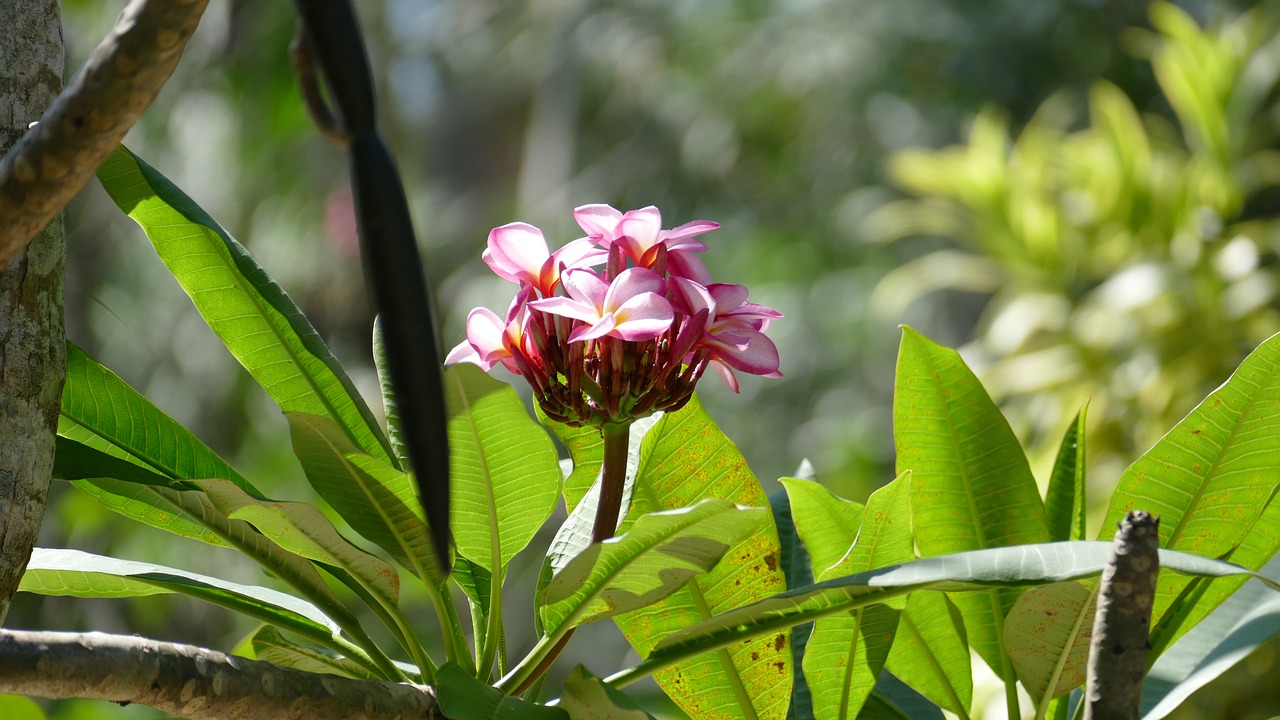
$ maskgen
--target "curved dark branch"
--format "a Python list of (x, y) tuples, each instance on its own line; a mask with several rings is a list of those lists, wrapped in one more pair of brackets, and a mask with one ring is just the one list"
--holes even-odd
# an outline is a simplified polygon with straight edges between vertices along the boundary
[(62, 94), (44, 114), (38, 126), (26, 134), (0, 162), (0, 268), (6, 265), (82, 188), (145, 110), (173, 71), (209, 0), (134, 0), (124, 9), (113, 29)]
[(201, 648), (140, 638), (99, 633), (73, 633), (0, 630), (0, 693), (53, 698), (86, 698), (122, 703), (139, 703), (192, 720), (257, 720), (306, 718), (310, 720), (441, 718), (432, 690), (423, 686), (356, 680), (295, 670)]

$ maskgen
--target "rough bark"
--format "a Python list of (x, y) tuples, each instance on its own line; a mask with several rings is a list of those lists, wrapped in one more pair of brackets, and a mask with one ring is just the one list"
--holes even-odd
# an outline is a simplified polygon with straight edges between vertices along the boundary
[[(21, 141), (0, 161), (0, 266), (4, 265), (80, 191), (110, 152), (117, 146), (171, 74), (206, 5), (208, 0), (134, 0), (124, 9), (111, 33), (105, 38), (69, 86), (40, 119), (40, 125), (22, 137)], [(47, 0), (26, 0), (0, 3), (5, 14), (34, 16), (33, 9), (55, 4)], [(4, 64), (21, 76), (31, 61), (18, 55)], [(0, 28), (17, 39), (25, 37), (20, 25), (8, 20)], [(21, 128), (36, 118), (29, 116)], [(60, 69), (53, 77), (62, 78)]]
[[(4, 620), (38, 534), (52, 468), (55, 431), (65, 366), (65, 345), (62, 306), (62, 292), (65, 245), (61, 218), (53, 217), (32, 230), (37, 235), (25, 249), (20, 247), (7, 268), (0, 272), (0, 625)], [(21, 2), (0, 2), (0, 154), (8, 151), (60, 92), (64, 61), (60, 14), (56, 0), (25, 0)], [(9, 190), (0, 185), (0, 207), (10, 203)], [(0, 216), (0, 234), (9, 220)]]
[(399, 720), (441, 718), (431, 689), (423, 686), (357, 680), (300, 671), (196, 647), (104, 633), (67, 633), (0, 630), (0, 693), (53, 698), (91, 698), (125, 704), (140, 703), (191, 720)]
[(1147, 665), (1151, 613), (1159, 567), (1158, 552), (1158, 519), (1145, 512), (1135, 510), (1119, 523), (1108, 564), (1103, 573), (1098, 598), (1088, 669), (1085, 720), (1135, 720), (1139, 718), (1142, 687)]

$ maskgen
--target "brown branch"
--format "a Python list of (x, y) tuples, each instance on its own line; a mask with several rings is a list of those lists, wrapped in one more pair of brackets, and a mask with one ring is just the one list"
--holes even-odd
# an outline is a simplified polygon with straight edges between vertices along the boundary
[(1158, 554), (1158, 519), (1145, 512), (1133, 510), (1119, 523), (1108, 564), (1102, 575), (1091, 645), (1088, 669), (1085, 720), (1138, 720), (1140, 713), (1141, 692), (1147, 665), (1151, 613), (1159, 567)]
[(432, 690), (424, 686), (357, 680), (290, 669), (201, 648), (135, 637), (105, 634), (0, 630), (0, 693), (52, 698), (81, 698), (142, 704), (192, 720), (394, 720), (441, 718)]
[(4, 266), (77, 194), (140, 116), (173, 71), (209, 0), (134, 0), (124, 9), (110, 34), (100, 44), (80, 72), (39, 121), (0, 162), (0, 267)]

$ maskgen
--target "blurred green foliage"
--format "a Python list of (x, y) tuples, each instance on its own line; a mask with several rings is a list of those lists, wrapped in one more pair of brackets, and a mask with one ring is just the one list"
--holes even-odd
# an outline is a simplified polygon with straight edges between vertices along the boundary
[(1182, 9), (1161, 2), (1151, 7), (1152, 30), (1133, 30), (1125, 44), (1149, 59), (1172, 118), (1159, 114), (1160, 103), (1143, 113), (1116, 85), (1100, 80), (1088, 92), (1089, 117), (1081, 125), (1069, 97), (1052, 97), (1014, 137), (996, 109), (984, 111), (973, 121), (967, 144), (939, 150), (909, 150), (894, 156), (889, 169), (896, 183), (916, 196), (880, 207), (868, 220), (882, 240), (931, 234), (955, 241), (896, 268), (882, 280), (873, 299), (889, 315), (899, 314), (915, 298), (944, 288), (990, 295), (965, 354), (1020, 429), (1043, 453), (1052, 451), (1064, 420), (1091, 395), (1089, 444), (1096, 478), (1108, 483), (1115, 474), (1104, 470), (1130, 462), (1230, 373), (1240, 354), (1280, 329), (1275, 268), (1280, 235), (1275, 209), (1280, 168), (1272, 95), (1280, 72), (1280, 45), (1274, 3), (1202, 30)]
[[(1268, 185), (1276, 172), (1277, 3), (1239, 0), (1189, 0), (1148, 13), (1147, 0), (1008, 0), (861, 2), (836, 0), (384, 0), (357, 3), (381, 91), (382, 127), (402, 168), (450, 346), (462, 338), (465, 312), (476, 305), (501, 306), (506, 289), (478, 260), (488, 228), (517, 219), (538, 224), (554, 244), (577, 236), (568, 210), (586, 202), (660, 206), (669, 225), (705, 217), (725, 226), (707, 237), (710, 271), (749, 283), (753, 298), (788, 315), (770, 329), (782, 351), (784, 380), (745, 378), (740, 399), (708, 382), (702, 399), (763, 479), (789, 474), (805, 456), (835, 493), (858, 499), (892, 478), (891, 379), (901, 321), (967, 353), (1023, 438), (1035, 448), (1050, 448), (1080, 403), (1091, 394), (1093, 479), (1106, 483), (1277, 325), (1274, 309), (1277, 195)], [(173, 79), (127, 141), (241, 239), (298, 301), (369, 398), (378, 397), (369, 351), (370, 318), (356, 258), (343, 157), (315, 133), (296, 96), (286, 54), (294, 23), (290, 4), (229, 0), (212, 4)], [(139, 233), (95, 187), (69, 210), (68, 327), (71, 337), (196, 433), (272, 495), (302, 497), (301, 472), (288, 451), (287, 423), (205, 328)], [(23, 598), (10, 617), (15, 626), (125, 631), (228, 648), (247, 631), (220, 613), (162, 597), (150, 605)], [(55, 488), (42, 543), (174, 564), (252, 583), (258, 572), (235, 557), (189, 546), (129, 525), (65, 486)], [(64, 1), (69, 68), (77, 68), (112, 22), (122, 2)], [(590, 627), (577, 640), (604, 661), (627, 652), (621, 639)], [(532, 564), (523, 582), (514, 568), (510, 592), (527, 596), (537, 570)]]

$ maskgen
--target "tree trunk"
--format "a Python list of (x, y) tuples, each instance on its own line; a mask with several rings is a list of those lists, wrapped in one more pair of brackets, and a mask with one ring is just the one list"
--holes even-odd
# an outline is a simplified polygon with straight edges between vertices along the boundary
[[(40, 529), (52, 468), (55, 433), (65, 369), (65, 340), (63, 318), (63, 275), (65, 248), (62, 219), (60, 215), (0, 272), (0, 623), (2, 625)], [(10, 149), (61, 91), (64, 62), (63, 37), (57, 0), (6, 0), (0, 3), (0, 157)]]

